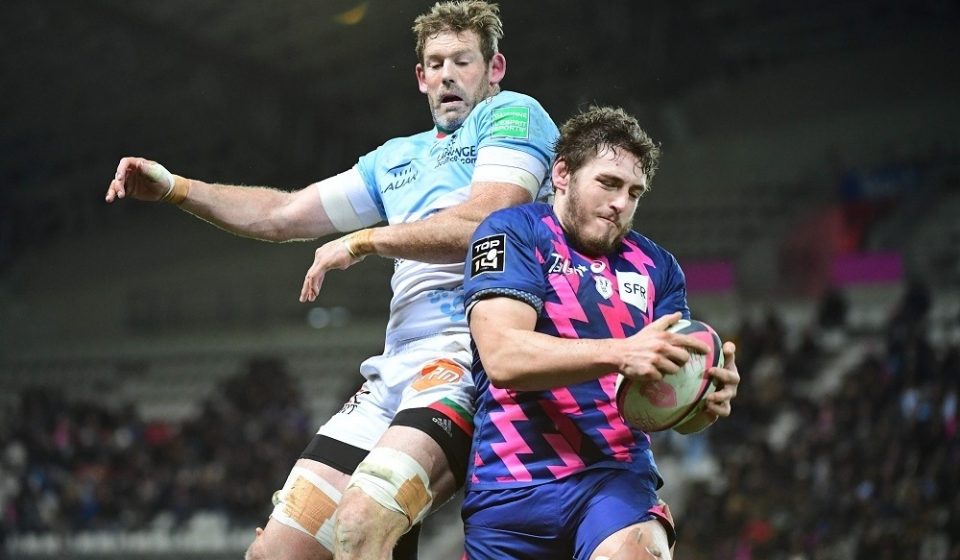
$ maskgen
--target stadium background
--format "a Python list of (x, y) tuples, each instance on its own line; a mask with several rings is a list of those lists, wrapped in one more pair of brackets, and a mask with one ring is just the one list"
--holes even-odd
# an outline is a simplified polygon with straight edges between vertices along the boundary
[[(387, 138), (427, 128), (428, 112), (414, 82), (411, 20), (430, 3), (410, 0), (202, 0), (6, 0), (0, 11), (0, 558), (237, 558), (269, 511), (269, 497), (321, 419), (338, 408), (358, 385), (357, 363), (381, 347), (392, 263), (378, 258), (329, 276), (317, 305), (297, 304), (298, 290), (316, 243), (273, 245), (231, 237), (172, 208), (125, 202), (108, 208), (101, 199), (121, 155), (145, 155), (193, 178), (297, 188), (343, 169)], [(960, 444), (957, 433), (960, 326), (960, 71), (960, 4), (954, 0), (716, 1), (502, 1), (508, 71), (504, 86), (536, 96), (559, 123), (588, 102), (622, 105), (637, 115), (665, 150), (655, 187), (638, 212), (636, 228), (674, 251), (689, 274), (693, 312), (741, 344), (738, 359), (744, 378), (732, 417), (698, 437), (653, 437), (681, 529), (680, 559), (960, 558)], [(423, 558), (457, 558), (460, 536), (455, 506), (448, 506), (424, 531)]]

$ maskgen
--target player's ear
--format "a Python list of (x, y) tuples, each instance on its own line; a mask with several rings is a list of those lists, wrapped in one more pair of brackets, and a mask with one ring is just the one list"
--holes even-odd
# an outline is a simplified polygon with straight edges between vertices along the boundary
[(504, 55), (498, 52), (493, 55), (488, 65), (489, 71), (489, 81), (491, 85), (499, 84), (505, 76), (506, 66), (506, 61)]
[(417, 78), (419, 91), (422, 93), (426, 94), (428, 90), (425, 78), (424, 66), (420, 63), (418, 63), (415, 68), (415, 73)]
[(570, 178), (570, 172), (565, 160), (562, 158), (558, 158), (553, 165), (551, 174), (551, 178), (554, 188), (558, 191), (565, 192), (568, 186)]

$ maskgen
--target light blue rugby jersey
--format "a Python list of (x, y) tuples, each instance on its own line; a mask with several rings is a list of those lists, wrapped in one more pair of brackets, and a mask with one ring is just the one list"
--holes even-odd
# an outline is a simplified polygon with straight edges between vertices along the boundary
[[(348, 192), (351, 204), (364, 221), (370, 223), (385, 220), (391, 224), (413, 222), (466, 200), (478, 155), (482, 150), (481, 164), (513, 165), (542, 170), (543, 179), (538, 199), (549, 192), (549, 168), (554, 154), (553, 145), (559, 134), (557, 127), (541, 105), (533, 98), (515, 92), (503, 91), (478, 104), (456, 132), (442, 136), (436, 128), (412, 136), (392, 139), (359, 159), (356, 166), (366, 186), (366, 192)], [(393, 296), (386, 338), (388, 348), (412, 340), (439, 333), (468, 331), (463, 305), (463, 263), (447, 264), (430, 264), (398, 259), (392, 281)]]

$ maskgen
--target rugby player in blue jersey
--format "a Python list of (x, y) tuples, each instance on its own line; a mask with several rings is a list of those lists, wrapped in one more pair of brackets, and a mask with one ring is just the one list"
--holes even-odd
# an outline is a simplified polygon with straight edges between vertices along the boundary
[[(499, 88), (507, 63), (497, 47), (503, 28), (496, 5), (475, 1), (439, 3), (415, 20), (418, 86), (427, 98), (435, 127), (412, 136), (392, 139), (360, 159), (353, 168), (295, 192), (214, 184), (175, 175), (156, 162), (134, 157), (122, 159), (106, 195), (107, 203), (124, 198), (169, 202), (232, 233), (272, 241), (311, 239), (339, 232), (353, 232), (320, 246), (304, 282), (300, 301), (314, 301), (327, 270), (349, 268), (370, 254), (398, 259), (392, 282), (393, 295), (383, 354), (364, 361), (359, 370), (368, 379), (352, 403), (325, 423), (299, 459), (278, 496), (271, 518), (247, 552), (249, 558), (331, 558), (388, 559), (398, 539), (443, 502), (463, 483), (472, 431), (475, 389), (470, 370), (472, 357), (462, 301), (463, 260), (472, 231), (491, 211), (537, 199), (547, 180), (557, 128), (536, 99)], [(415, 555), (407, 544), (394, 550), (394, 557)]]
[[(676, 372), (689, 359), (691, 351), (708, 352), (707, 346), (691, 337), (665, 331), (681, 317), (689, 317), (683, 272), (672, 254), (630, 228), (639, 199), (650, 188), (660, 151), (634, 119), (619, 109), (593, 107), (569, 120), (562, 128), (552, 169), (555, 204), (527, 204), (492, 213), (476, 230), (466, 264), (466, 303), (476, 351), (473, 370), (478, 389), (474, 439), (463, 511), (467, 557), (473, 560), (510, 558), (639, 559), (670, 559), (674, 532), (672, 518), (656, 492), (662, 482), (651, 452), (649, 435), (626, 424), (616, 409), (617, 372), (635, 379), (658, 379)], [(704, 426), (729, 413), (739, 382), (733, 342), (723, 345), (726, 367), (709, 370), (720, 388), (710, 396), (702, 416), (691, 422)]]

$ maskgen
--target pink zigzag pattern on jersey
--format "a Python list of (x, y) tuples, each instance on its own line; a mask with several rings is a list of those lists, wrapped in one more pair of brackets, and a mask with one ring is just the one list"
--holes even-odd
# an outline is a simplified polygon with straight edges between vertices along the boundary
[[(613, 454), (614, 459), (621, 461), (631, 461), (631, 457), (627, 446), (635, 443), (632, 433), (622, 420), (615, 405), (616, 399), (615, 391), (616, 373), (611, 373), (599, 379), (601, 386), (609, 398), (604, 401), (595, 401), (597, 408), (604, 416), (610, 427), (597, 429), (609, 446)], [(598, 307), (613, 338), (623, 338), (627, 336), (624, 326), (634, 327), (635, 323), (629, 309), (620, 297), (619, 290), (615, 290), (608, 303), (604, 302), (599, 303)], [(604, 265), (602, 275), (616, 287), (617, 281), (614, 271), (607, 258), (603, 257), (601, 261)]]
[(532, 477), (517, 455), (521, 453), (532, 453), (531, 449), (524, 440), (513, 423), (529, 419), (507, 390), (490, 386), (491, 396), (503, 407), (503, 412), (490, 412), (489, 417), (505, 440), (504, 442), (491, 444), (491, 448), (504, 464), (511, 475), (510, 477), (498, 477), (498, 482), (531, 481)]
[(584, 414), (568, 388), (562, 387), (551, 391), (553, 399), (541, 399), (540, 404), (545, 413), (549, 416), (558, 430), (559, 434), (543, 434), (544, 438), (557, 454), (563, 465), (548, 465), (547, 468), (556, 479), (581, 471), (585, 464), (580, 456), (580, 452), (583, 435), (574, 423), (571, 416), (578, 416)]
[[(583, 322), (587, 322), (587, 317), (577, 297), (577, 293), (579, 286), (579, 276), (575, 274), (564, 274), (548, 274), (548, 280), (559, 298), (561, 303), (545, 302), (544, 309), (560, 335), (565, 338), (580, 338), (572, 324), (573, 319)], [(562, 242), (563, 233), (558, 224), (547, 215), (542, 221), (554, 235), (553, 244), (554, 248), (558, 254), (569, 262), (570, 258), (569, 249), (566, 244)]]
[[(649, 268), (656, 268), (652, 259), (644, 253), (634, 242), (624, 239), (623, 244), (626, 248), (622, 253), (622, 257), (635, 267), (637, 271), (643, 273), (646, 277), (650, 277)], [(653, 310), (656, 299), (655, 287), (653, 281), (648, 284), (647, 301), (648, 303), (646, 313), (648, 322), (653, 319)]]
[[(634, 321), (627, 306), (620, 297), (619, 290), (615, 290), (608, 303), (602, 302), (598, 304), (599, 310), (604, 318), (612, 338), (625, 338), (626, 334), (623, 326), (634, 327)], [(609, 280), (613, 286), (617, 286), (617, 279), (613, 271), (607, 258), (604, 257), (600, 259), (604, 266), (602, 276)]]
[(595, 403), (599, 411), (603, 413), (610, 428), (601, 428), (597, 431), (602, 435), (609, 445), (615, 460), (626, 462), (633, 461), (629, 450), (634, 447), (636, 442), (632, 432), (622, 419), (616, 406), (616, 387), (617, 373), (610, 373), (598, 379), (602, 389), (608, 398), (602, 401), (596, 400)]

